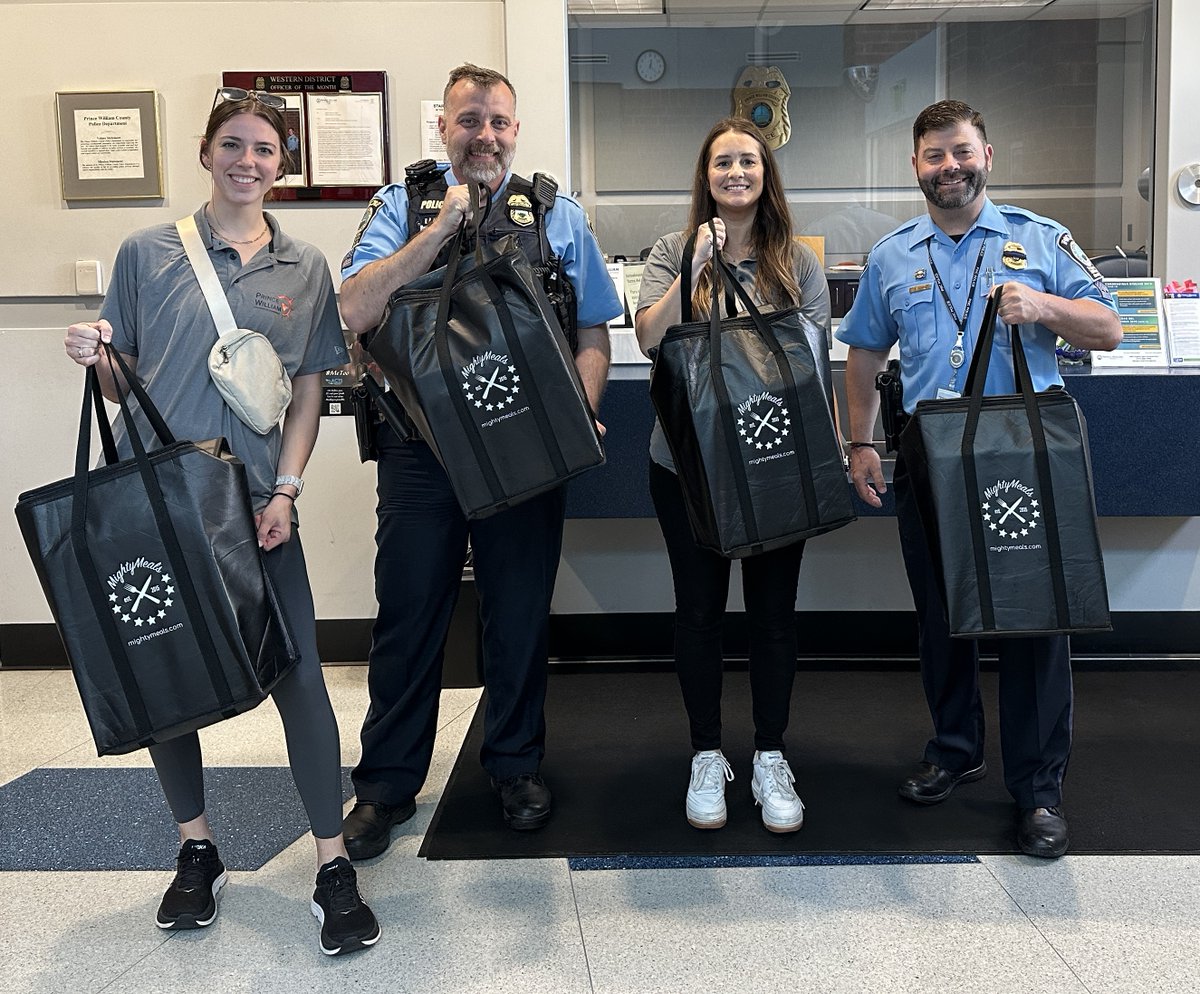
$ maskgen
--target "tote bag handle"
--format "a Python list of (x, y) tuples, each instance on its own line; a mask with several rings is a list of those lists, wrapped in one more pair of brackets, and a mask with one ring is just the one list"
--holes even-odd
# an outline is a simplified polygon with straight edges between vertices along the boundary
[[(96, 616), (140, 737), (148, 744), (153, 731), (144, 699), (140, 691), (110, 604), (103, 597), (103, 581), (87, 543), (86, 522), (90, 477), (88, 470), (90, 436), (91, 406), (95, 403), (98, 421), (107, 427), (110, 441), (111, 431), (103, 404), (97, 400), (101, 392), (94, 364), (88, 368), (77, 445), (72, 507), (71, 542)], [(235, 698), (218, 663), (215, 645), (155, 472), (142, 442), (126, 396), (118, 385), (117, 392), (123, 418), (139, 472), (191, 623), (215, 693), (224, 706), (231, 708)], [(136, 382), (126, 363), (112, 344), (102, 343), (109, 363), (117, 365), (163, 445), (174, 444), (174, 439), (143, 387)]]
[[(688, 323), (694, 320), (694, 315), (692, 303), (692, 287), (691, 266), (695, 248), (696, 235), (694, 231), (685, 242), (679, 269), (680, 284), (681, 322)], [(733, 318), (737, 314), (736, 303), (732, 293), (727, 290), (725, 295), (726, 317)], [(715, 247), (715, 231), (709, 221), (710, 231), (713, 237)], [(718, 254), (714, 250), (714, 257)], [(716, 279), (714, 275), (714, 284)]]
[[(974, 445), (983, 404), (986, 380), (998, 322), (1002, 287), (997, 286), (989, 297), (965, 389), (969, 401), (961, 448), (967, 502), (973, 551), (978, 581), (982, 624), (985, 629), (995, 627), (995, 620), (983, 522), (973, 507), (980, 497)], [(1045, 535), (1057, 621), (1060, 628), (1069, 628), (1069, 611), (1055, 498), (1043, 422), (1018, 326), (1009, 326), (1016, 391), (1021, 395), (1030, 429)]]

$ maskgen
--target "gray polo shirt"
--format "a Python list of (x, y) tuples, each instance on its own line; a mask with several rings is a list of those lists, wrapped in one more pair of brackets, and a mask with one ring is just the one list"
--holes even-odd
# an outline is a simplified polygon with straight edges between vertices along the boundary
[[(120, 352), (138, 357), (137, 376), (177, 439), (203, 440), (223, 436), (247, 468), (253, 504), (257, 512), (271, 498), (281, 444), (280, 426), (263, 437), (244, 424), (225, 403), (208, 374), (207, 357), (217, 338), (216, 327), (173, 222), (148, 228), (131, 235), (120, 247), (100, 316), (113, 326), (113, 344)], [(239, 327), (260, 332), (268, 338), (292, 378), (345, 364), (347, 354), (330, 273), (324, 256), (312, 246), (285, 235), (272, 215), (266, 215), (272, 234), (271, 242), (243, 267), (237, 250), (212, 233), (201, 208), (194, 217)], [(135, 415), (142, 439), (149, 448), (160, 445), (135, 402)], [(122, 457), (132, 456), (122, 425), (117, 436)]]
[[(654, 304), (663, 297), (679, 274), (682, 255), (688, 232), (676, 232), (665, 235), (658, 239), (645, 263), (638, 301), (639, 311)], [(828, 330), (830, 326), (830, 306), (828, 286), (819, 261), (812, 249), (804, 243), (797, 243), (794, 259), (794, 274), (801, 293), (800, 310), (815, 323)], [(650, 456), (653, 462), (673, 472), (675, 468), (662, 427), (656, 418), (650, 441)], [(747, 258), (733, 267), (738, 280), (757, 305), (764, 304), (755, 289), (757, 266), (756, 260)]]

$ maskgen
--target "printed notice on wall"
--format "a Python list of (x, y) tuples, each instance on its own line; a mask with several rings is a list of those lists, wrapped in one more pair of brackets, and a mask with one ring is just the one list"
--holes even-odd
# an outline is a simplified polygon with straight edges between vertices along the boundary
[(377, 186), (384, 183), (382, 95), (377, 93), (306, 93), (310, 138), (310, 181), (313, 186)]
[(1157, 278), (1138, 279), (1108, 279), (1104, 281), (1115, 301), (1122, 328), (1123, 337), (1119, 346), (1111, 352), (1093, 351), (1091, 357), (1093, 367), (1162, 367), (1167, 365), (1167, 346), (1162, 301), (1161, 281)]
[(444, 101), (440, 100), (421, 100), (421, 158), (434, 160), (440, 162), (448, 161), (448, 155), (445, 143), (438, 128), (438, 120), (444, 109)]
[(140, 179), (145, 177), (144, 152), (142, 138), (141, 114), (139, 108), (106, 108), (102, 109), (75, 109), (74, 115), (77, 167), (80, 179)]

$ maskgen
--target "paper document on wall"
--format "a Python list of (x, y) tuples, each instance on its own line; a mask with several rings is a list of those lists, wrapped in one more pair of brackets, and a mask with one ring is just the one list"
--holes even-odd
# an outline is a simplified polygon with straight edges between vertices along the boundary
[(306, 93), (306, 98), (311, 136), (310, 180), (313, 186), (360, 185), (377, 186), (383, 183), (383, 136), (382, 95), (377, 93), (342, 93)]

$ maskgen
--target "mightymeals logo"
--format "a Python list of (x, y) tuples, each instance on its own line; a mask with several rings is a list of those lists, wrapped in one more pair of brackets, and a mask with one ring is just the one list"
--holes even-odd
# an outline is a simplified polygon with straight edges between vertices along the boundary
[(106, 580), (110, 591), (108, 599), (115, 617), (129, 630), (154, 630), (170, 625), (175, 589), (173, 578), (161, 562), (139, 557), (122, 563)]
[(523, 413), (528, 407), (514, 408), (521, 390), (521, 379), (507, 355), (499, 354), (489, 350), (476, 356), (467, 364), (461, 367), (461, 385), (468, 403), (480, 415), (485, 417), (482, 427), (489, 427), (503, 419), (489, 416), (498, 412)]
[(791, 423), (788, 411), (781, 398), (764, 391), (750, 396), (736, 407), (738, 432), (748, 448), (757, 451), (768, 451), (782, 444), (788, 436)]
[(981, 505), (981, 515), (992, 543), (988, 548), (994, 552), (1037, 550), (1041, 548), (1037, 533), (1042, 514), (1034, 489), (1018, 479), (1000, 480), (984, 489)]

